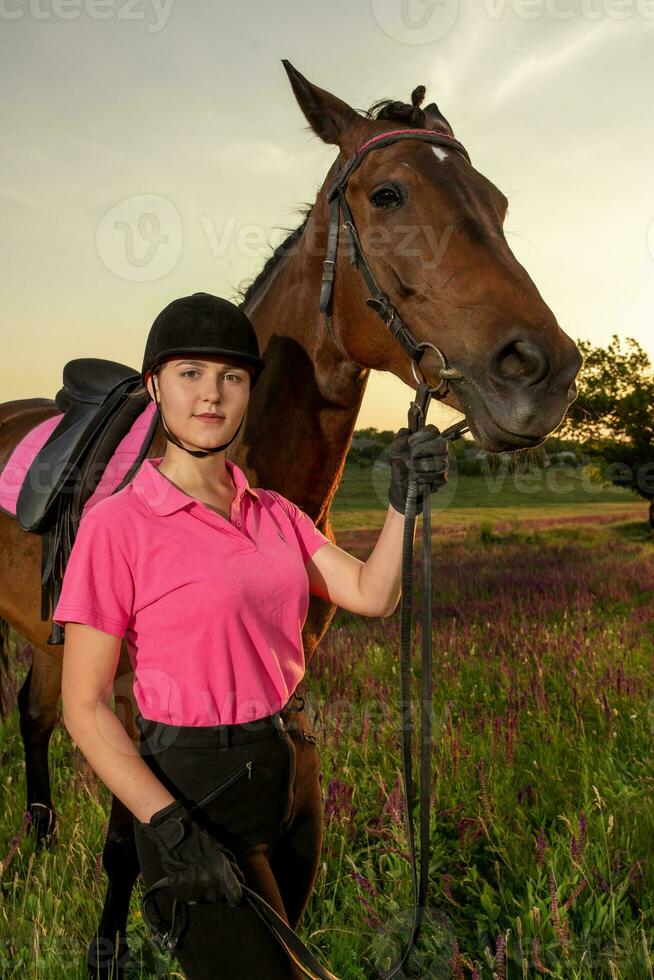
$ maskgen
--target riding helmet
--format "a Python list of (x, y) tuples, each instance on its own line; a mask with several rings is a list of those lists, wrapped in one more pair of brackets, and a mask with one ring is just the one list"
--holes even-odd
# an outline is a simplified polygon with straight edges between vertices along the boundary
[[(260, 358), (257, 336), (249, 319), (237, 306), (222, 298), (204, 292), (200, 292), (173, 301), (160, 312), (153, 323), (147, 339), (141, 374), (143, 385), (147, 383), (147, 374), (166, 359), (191, 354), (219, 355), (236, 358), (251, 368), (250, 391), (254, 386), (266, 363)], [(237, 429), (229, 441), (209, 449), (190, 450), (166, 426), (155, 383), (155, 400), (166, 439), (191, 455), (199, 458), (219, 452), (228, 447), (238, 435), (245, 417), (245, 412)]]
[(151, 327), (146, 344), (141, 374), (142, 380), (146, 384), (146, 373), (166, 359), (187, 354), (199, 354), (233, 356), (254, 368), (250, 387), (253, 388), (265, 363), (260, 357), (257, 337), (249, 318), (234, 304), (222, 298), (203, 292), (199, 292), (173, 301), (158, 314)]

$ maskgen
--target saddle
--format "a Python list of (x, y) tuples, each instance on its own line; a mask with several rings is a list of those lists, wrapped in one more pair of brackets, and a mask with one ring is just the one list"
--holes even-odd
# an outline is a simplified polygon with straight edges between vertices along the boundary
[[(131, 367), (114, 361), (95, 358), (77, 358), (65, 364), (63, 372), (63, 385), (55, 397), (55, 403), (64, 415), (32, 462), (19, 491), (16, 506), (16, 516), (22, 528), (43, 537), (41, 572), (41, 620), (47, 620), (58, 602), (65, 569), (81, 519), (84, 505), (96, 488), (116, 448), (148, 404), (147, 392), (131, 398), (132, 392), (141, 385), (141, 374)], [(123, 488), (131, 479), (145, 457), (153, 437), (158, 419), (157, 412), (136, 458), (114, 492)], [(64, 629), (53, 622), (48, 644), (57, 645), (64, 641)]]

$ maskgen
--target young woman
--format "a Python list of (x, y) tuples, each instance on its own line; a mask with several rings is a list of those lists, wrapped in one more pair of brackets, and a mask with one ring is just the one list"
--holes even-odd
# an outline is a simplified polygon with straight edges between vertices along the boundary
[[(322, 812), (318, 755), (301, 719), (295, 691), (306, 669), (301, 635), (311, 592), (362, 616), (388, 616), (395, 610), (400, 594), (403, 520), (409, 477), (437, 486), (446, 479), (447, 446), (431, 425), (412, 435), (402, 428), (392, 446), (389, 509), (375, 548), (365, 564), (334, 545), (293, 502), (274, 491), (250, 487), (243, 471), (224, 454), (243, 424), (251, 390), (264, 367), (253, 326), (242, 311), (227, 301), (203, 292), (171, 302), (156, 318), (149, 333), (142, 368), (143, 381), (157, 405), (168, 444), (164, 457), (146, 459), (131, 483), (99, 503), (82, 519), (70, 557), (53, 619), (65, 628), (62, 692), (64, 725), (99, 777), (134, 815), (137, 851), (147, 887), (168, 875), (168, 887), (158, 892), (158, 913), (169, 923), (183, 909), (183, 923), (174, 951), (189, 980), (241, 980), (246, 977), (286, 980), (302, 975), (242, 894), (245, 883), (295, 926), (308, 900), (318, 867), (316, 844)], [(134, 691), (142, 740), (139, 753), (109, 704), (123, 636), (134, 668)], [(196, 805), (215, 788), (211, 802)]]

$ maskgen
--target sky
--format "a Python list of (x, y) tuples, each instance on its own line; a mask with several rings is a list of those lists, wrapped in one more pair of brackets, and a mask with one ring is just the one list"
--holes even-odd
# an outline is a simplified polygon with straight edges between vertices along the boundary
[[(230, 298), (259, 271), (274, 245), (301, 221), (300, 207), (312, 203), (336, 152), (308, 131), (280, 59), (287, 58), (306, 78), (361, 110), (384, 97), (408, 101), (416, 84), (427, 86), (424, 104), (435, 100), (479, 169), (509, 197), (506, 239), (568, 335), (605, 345), (614, 333), (635, 338), (654, 359), (654, 133), (651, 123), (651, 92), (654, 85), (654, 0), (360, 0), (249, 2), (225, 5), (205, 0), (0, 0), (0, 118), (4, 138), (0, 154), (2, 333), (4, 353), (0, 367), (0, 400), (55, 396), (66, 360), (86, 356), (110, 358), (140, 368), (147, 332), (157, 313), (174, 298), (203, 290)], [(356, 426), (395, 430), (405, 424), (411, 392), (389, 373), (372, 372)], [(434, 405), (429, 420), (441, 421)]]

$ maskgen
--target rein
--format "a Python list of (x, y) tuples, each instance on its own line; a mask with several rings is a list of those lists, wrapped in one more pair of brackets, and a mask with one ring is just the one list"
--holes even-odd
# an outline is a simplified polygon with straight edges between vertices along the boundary
[[(414, 530), (418, 489), (417, 481), (410, 481), (408, 485), (403, 537), (401, 615), (401, 697), (400, 701), (405, 815), (413, 884), (413, 919), (410, 938), (398, 961), (384, 973), (375, 975), (374, 980), (391, 980), (403, 966), (417, 943), (425, 913), (429, 885), (431, 756), (432, 751), (431, 526), (431, 486), (423, 486), (422, 639), (422, 655), (420, 755), (420, 874), (418, 879), (413, 826), (414, 790), (412, 767), (411, 676), (411, 613)], [(366, 258), (345, 193), (349, 178), (369, 151), (406, 139), (416, 139), (455, 149), (470, 161), (467, 151), (455, 138), (432, 130), (402, 129), (379, 134), (361, 145), (339, 170), (337, 160), (334, 165), (335, 178), (329, 188), (330, 221), (320, 297), (320, 311), (325, 313), (332, 341), (338, 346), (333, 329), (332, 304), (339, 236), (339, 215), (342, 210), (350, 252), (350, 260), (360, 271), (372, 295), (364, 302), (375, 310), (412, 360), (412, 368), (418, 387), (408, 413), (408, 426), (412, 433), (425, 426), (428, 407), (432, 396), (447, 390), (449, 380), (463, 378), (460, 372), (450, 367), (442, 350), (427, 341), (419, 342), (379, 284)], [(257, 893), (242, 884), (244, 897), (279, 941), (293, 961), (310, 980), (340, 980), (322, 965), (279, 914)], [(150, 904), (159, 889), (167, 886), (168, 878), (162, 878), (147, 890), (142, 899), (142, 915), (163, 949), (174, 950), (181, 932), (181, 919), (176, 916), (177, 900), (173, 905), (173, 921), (169, 926)], [(440, 380), (435, 388), (417, 377), (415, 369), (427, 347), (431, 347), (441, 359)], [(454, 441), (469, 429), (465, 419), (442, 431), (442, 438)], [(408, 964), (404, 968), (404, 976), (418, 976)], [(205, 805), (209, 795), (195, 806)]]

